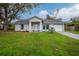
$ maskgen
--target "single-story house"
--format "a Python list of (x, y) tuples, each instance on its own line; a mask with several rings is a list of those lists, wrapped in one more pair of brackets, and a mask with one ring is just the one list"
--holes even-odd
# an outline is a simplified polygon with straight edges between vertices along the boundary
[(56, 32), (57, 31), (64, 31), (64, 24), (61, 19), (50, 19), (52, 20), (47, 19), (43, 19), (36, 16), (30, 18), (28, 18), (30, 19), (17, 21), (15, 23), (15, 31), (23, 31), (34, 32), (38, 32), (47, 31), (52, 28), (54, 28)]

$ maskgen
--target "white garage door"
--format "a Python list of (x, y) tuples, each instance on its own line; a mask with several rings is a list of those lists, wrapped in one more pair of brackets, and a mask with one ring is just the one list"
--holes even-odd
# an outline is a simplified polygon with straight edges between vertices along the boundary
[(64, 31), (64, 25), (54, 25), (55, 31)]

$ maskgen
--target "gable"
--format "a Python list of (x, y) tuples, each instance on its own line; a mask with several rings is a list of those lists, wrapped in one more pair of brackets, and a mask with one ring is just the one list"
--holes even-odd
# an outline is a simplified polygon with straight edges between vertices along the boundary
[(42, 21), (42, 20), (37, 18), (33, 18), (28, 21)]
[(36, 16), (30, 18), (27, 20), (32, 21), (40, 21), (44, 20)]

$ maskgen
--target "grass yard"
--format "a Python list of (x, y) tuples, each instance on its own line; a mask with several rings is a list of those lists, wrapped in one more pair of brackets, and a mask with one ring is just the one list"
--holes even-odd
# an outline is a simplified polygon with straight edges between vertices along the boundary
[(79, 40), (74, 39), (64, 36), (61, 35), (57, 33), (53, 33), (53, 34), (45, 32), (40, 33), (36, 33), (22, 32), (6, 32), (0, 31), (0, 55), (4, 56), (8, 56), (6, 55), (11, 56), (68, 56), (72, 55), (70, 56), (74, 55), (78, 56), (79, 54)]
[(79, 31), (68, 31), (76, 34), (79, 34)]

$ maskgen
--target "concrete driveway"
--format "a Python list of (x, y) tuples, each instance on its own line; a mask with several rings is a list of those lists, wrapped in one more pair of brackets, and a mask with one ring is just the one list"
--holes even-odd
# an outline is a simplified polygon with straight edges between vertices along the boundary
[(77, 39), (79, 40), (79, 35), (77, 34), (72, 33), (68, 32), (57, 32), (63, 35), (65, 35), (72, 38)]

